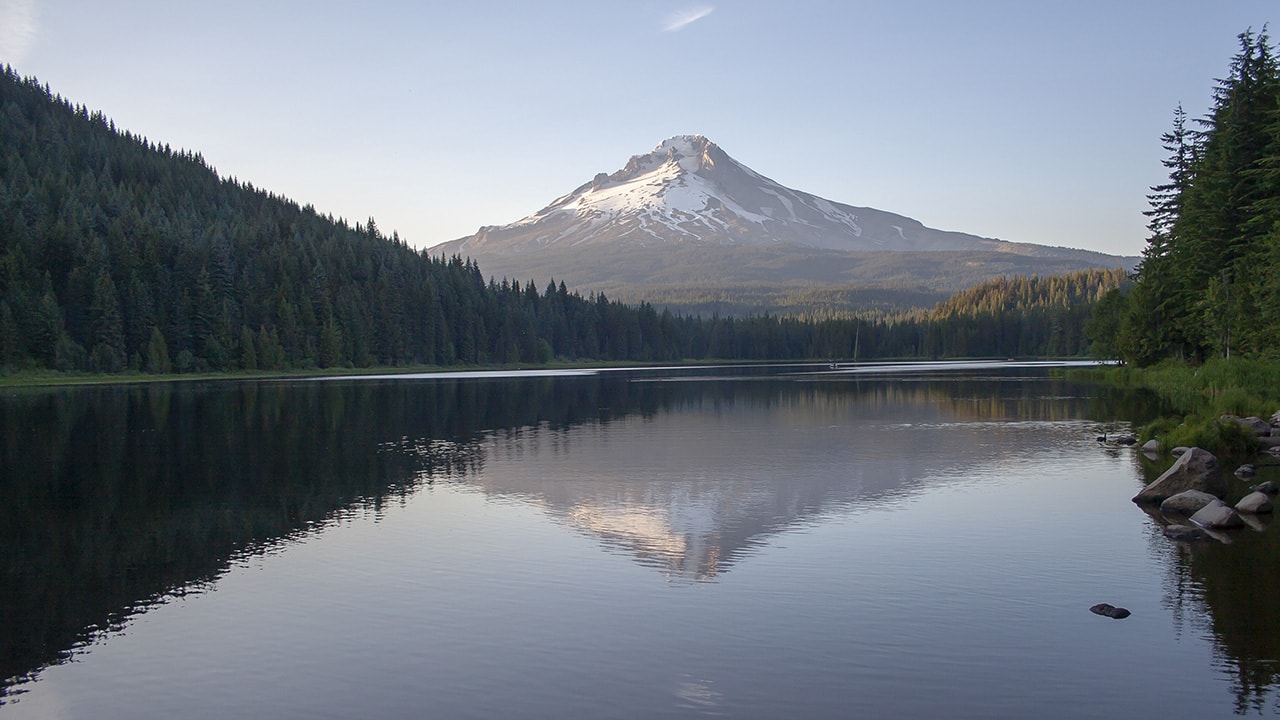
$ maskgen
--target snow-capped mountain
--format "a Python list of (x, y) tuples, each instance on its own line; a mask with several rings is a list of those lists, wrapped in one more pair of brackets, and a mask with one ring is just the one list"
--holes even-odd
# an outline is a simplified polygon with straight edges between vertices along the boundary
[(526, 252), (538, 247), (562, 247), (609, 243), (694, 242), (756, 246), (784, 244), (835, 250), (986, 250), (1040, 255), (1046, 248), (930, 229), (910, 218), (869, 208), (852, 207), (783, 186), (734, 160), (710, 140), (698, 134), (668, 138), (646, 155), (633, 156), (622, 169), (612, 174), (603, 173), (536, 213), (509, 225), (482, 228), (475, 235), (447, 244), (450, 253), (503, 247)]
[[(913, 284), (954, 290), (993, 275), (1067, 272), (1086, 268), (1131, 265), (1133, 260), (1088, 251), (1011, 242), (928, 228), (916, 220), (889, 212), (835, 202), (779, 184), (738, 162), (703, 135), (683, 135), (664, 140), (652, 152), (631, 157), (623, 168), (611, 174), (602, 173), (532, 215), (508, 225), (482, 227), (476, 234), (436, 246), (431, 253), (474, 257), (486, 275), (521, 279), (553, 277), (583, 289), (705, 283)], [(983, 257), (959, 257), (956, 253), (978, 254)], [(963, 278), (954, 271), (963, 265)]]

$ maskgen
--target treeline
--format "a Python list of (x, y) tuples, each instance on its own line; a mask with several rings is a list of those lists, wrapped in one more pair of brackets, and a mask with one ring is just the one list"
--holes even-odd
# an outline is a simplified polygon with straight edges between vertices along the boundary
[(1265, 30), (1260, 34), (1242, 33), (1227, 76), (1216, 84), (1210, 113), (1190, 125), (1181, 106), (1175, 110), (1172, 130), (1161, 136), (1167, 155), (1168, 182), (1151, 189), (1148, 239), (1132, 290), (1107, 296), (1099, 305), (1090, 329), (1097, 353), (1145, 366), (1173, 357), (1199, 363), (1211, 357), (1247, 356), (1273, 358), (1280, 355), (1280, 121), (1280, 73), (1274, 48)]
[[(486, 280), (473, 261), (435, 258), (381, 232), (374, 220), (353, 225), (236, 180), (222, 178), (197, 154), (172, 149), (122, 130), (102, 114), (71, 103), (6, 66), (0, 76), (0, 367), (7, 371), (177, 372), (308, 368), (546, 362), (556, 358), (631, 361), (848, 358), (888, 358), (1083, 354), (1078, 306), (1070, 306), (1073, 283), (1113, 282), (1099, 274), (1075, 280), (1037, 279), (1001, 281), (949, 303), (930, 316), (812, 321), (766, 315), (745, 318), (680, 316), (645, 303), (633, 307), (597, 294), (584, 297), (561, 284)], [(991, 292), (1018, 300), (989, 300)]]

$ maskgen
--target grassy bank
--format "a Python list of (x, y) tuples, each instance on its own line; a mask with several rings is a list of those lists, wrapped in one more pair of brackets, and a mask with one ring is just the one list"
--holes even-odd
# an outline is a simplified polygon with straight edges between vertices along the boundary
[(1156, 420), (1142, 429), (1141, 440), (1157, 438), (1165, 448), (1181, 445), (1201, 447), (1220, 454), (1241, 454), (1252, 450), (1252, 437), (1237, 424), (1219, 420), (1223, 414), (1268, 418), (1280, 408), (1280, 362), (1248, 359), (1214, 359), (1198, 366), (1169, 361), (1147, 368), (1120, 367), (1107, 371), (1107, 378), (1118, 385), (1147, 388), (1158, 394), (1175, 409), (1178, 414)]

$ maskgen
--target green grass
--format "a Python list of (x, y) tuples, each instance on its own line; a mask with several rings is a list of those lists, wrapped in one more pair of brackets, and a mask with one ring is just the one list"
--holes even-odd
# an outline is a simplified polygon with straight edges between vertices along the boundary
[(1238, 358), (1230, 360), (1214, 359), (1198, 366), (1168, 361), (1149, 368), (1118, 368), (1108, 373), (1109, 379), (1116, 384), (1150, 389), (1162, 397), (1182, 415), (1158, 419), (1141, 429), (1142, 440), (1157, 438), (1164, 449), (1181, 445), (1201, 447), (1217, 454), (1239, 455), (1254, 449), (1253, 437), (1237, 424), (1218, 419), (1224, 414), (1268, 418), (1280, 408), (1280, 362)]

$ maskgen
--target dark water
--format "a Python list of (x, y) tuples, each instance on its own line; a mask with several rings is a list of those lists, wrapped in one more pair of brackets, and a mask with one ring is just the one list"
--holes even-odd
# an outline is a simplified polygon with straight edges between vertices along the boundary
[[(1044, 368), (924, 368), (852, 373), (809, 368), (618, 371), (582, 374), (188, 384), (11, 392), (0, 398), (0, 521), (0, 717), (67, 718), (905, 717), (1048, 718), (1273, 716), (1280, 713), (1280, 532), (1265, 524), (1198, 546), (1172, 544), (1128, 498), (1161, 468), (1094, 438), (1156, 414), (1151, 398), (1052, 378)], [(1087, 612), (1097, 601), (1126, 606), (1134, 616), (1117, 622)]]

